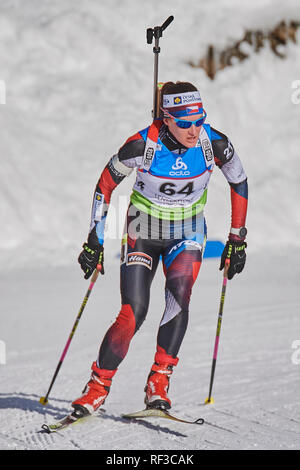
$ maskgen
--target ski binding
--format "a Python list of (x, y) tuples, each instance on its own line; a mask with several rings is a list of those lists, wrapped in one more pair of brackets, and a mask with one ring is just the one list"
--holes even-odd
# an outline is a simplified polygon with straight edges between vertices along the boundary
[(42, 428), (45, 432), (50, 433), (56, 432), (64, 429), (71, 425), (73, 425), (79, 422), (81, 422), (92, 416), (89, 412), (82, 407), (78, 407), (71, 413), (60, 420), (54, 423), (47, 425), (49, 424), (44, 424), (43, 423)]

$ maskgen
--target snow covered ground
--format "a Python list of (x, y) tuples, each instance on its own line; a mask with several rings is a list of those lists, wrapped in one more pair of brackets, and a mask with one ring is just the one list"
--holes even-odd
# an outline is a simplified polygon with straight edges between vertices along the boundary
[[(222, 49), (241, 37), (245, 28), (270, 30), (281, 20), (300, 20), (297, 1), (259, 0), (248, 2), (213, 0), (205, 4), (196, 0), (187, 2), (129, 0), (100, 2), (84, 0), (77, 4), (70, 0), (0, 0), (0, 80), (6, 80), (6, 105), (0, 105), (0, 209), (2, 222), (0, 236), (0, 286), (1, 304), (0, 327), (0, 449), (300, 449), (299, 381), (300, 355), (295, 348), (300, 342), (298, 282), (299, 276), (299, 135), (300, 105), (293, 102), (294, 84), (300, 77), (300, 35), (297, 44), (289, 43), (284, 61), (275, 57), (267, 47), (243, 62), (218, 74), (212, 83), (201, 69), (192, 69), (186, 64), (190, 60), (197, 61), (211, 42)], [(172, 378), (170, 390), (174, 413), (190, 418), (204, 417), (208, 424), (197, 427), (156, 420), (128, 424), (120, 418), (121, 413), (142, 408), (143, 389), (153, 358), (157, 328), (163, 311), (163, 273), (159, 271), (155, 280), (148, 317), (133, 341), (127, 357), (120, 367), (105, 405), (106, 415), (57, 435), (39, 433), (41, 424), (62, 416), (70, 409), (70, 402), (79, 395), (89, 376), (89, 369), (104, 333), (119, 311), (118, 270), (119, 237), (110, 230), (105, 243), (106, 274), (98, 280), (52, 392), (47, 409), (38, 403), (40, 396), (45, 394), (87, 288), (76, 260), (88, 229), (92, 193), (102, 167), (129, 135), (149, 124), (151, 115), (153, 59), (152, 48), (145, 41), (145, 28), (162, 23), (171, 13), (176, 17), (161, 40), (159, 80), (188, 80), (198, 85), (212, 125), (229, 135), (241, 158), (249, 178), (248, 259), (245, 271), (228, 283), (214, 390), (215, 405), (202, 406), (207, 394), (222, 279), (217, 259), (205, 260), (194, 289), (190, 311), (190, 325), (180, 352), (180, 361)], [(221, 173), (217, 168), (210, 184), (206, 214), (210, 239), (225, 240), (230, 222), (229, 190)], [(108, 225), (120, 229), (133, 176), (114, 192)], [(6, 363), (2, 364), (4, 343), (6, 347)]]
[(105, 404), (106, 414), (57, 434), (39, 433), (42, 422), (50, 423), (70, 410), (70, 402), (79, 395), (89, 376), (89, 368), (97, 353), (100, 340), (118, 312), (119, 296), (112, 293), (118, 274), (117, 266), (108, 266), (106, 275), (98, 280), (79, 325), (46, 407), (39, 404), (39, 398), (46, 393), (59, 358), (74, 321), (87, 287), (78, 272), (77, 266), (68, 269), (54, 268), (47, 271), (21, 271), (0, 276), (1, 287), (6, 293), (2, 306), (6, 323), (0, 327), (7, 345), (7, 365), (1, 366), (0, 414), (1, 418), (0, 449), (100, 449), (122, 450), (158, 449), (165, 450), (204, 449), (300, 449), (299, 380), (299, 362), (292, 345), (299, 338), (299, 300), (293, 280), (300, 272), (294, 261), (279, 257), (260, 259), (255, 254), (249, 257), (246, 271), (228, 283), (213, 394), (215, 405), (203, 405), (208, 389), (222, 278), (218, 270), (218, 260), (206, 260), (194, 289), (190, 312), (190, 325), (180, 352), (180, 360), (171, 380), (170, 392), (174, 413), (189, 419), (202, 417), (209, 423), (198, 427), (156, 419), (130, 424), (121, 419), (121, 413), (142, 409), (144, 395), (143, 390), (155, 349), (156, 331), (162, 314), (163, 274), (159, 271), (153, 285), (153, 295), (147, 319), (133, 340), (128, 354), (114, 379), (110, 394)]

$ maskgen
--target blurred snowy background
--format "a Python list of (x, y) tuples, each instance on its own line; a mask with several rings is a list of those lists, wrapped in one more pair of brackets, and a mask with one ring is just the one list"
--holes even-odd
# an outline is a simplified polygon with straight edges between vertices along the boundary
[[(0, 104), (0, 283), (1, 305), (0, 322), (1, 372), (0, 407), (1, 421), (0, 448), (9, 449), (288, 449), (300, 448), (299, 427), (299, 362), (291, 360), (299, 337), (299, 285), (300, 212), (298, 208), (300, 172), (299, 160), (300, 137), (300, 32), (280, 50), (286, 57), (280, 60), (267, 45), (244, 61), (217, 73), (214, 80), (210, 80), (203, 69), (190, 67), (206, 55), (209, 44), (223, 50), (242, 38), (246, 30), (270, 31), (281, 21), (300, 21), (299, 0), (212, 0), (208, 2), (169, 0), (0, 0), (0, 84), (6, 84), (6, 104)], [(119, 414), (142, 407), (144, 383), (153, 360), (157, 327), (163, 310), (163, 273), (158, 271), (154, 283), (149, 313), (116, 377), (105, 407), (108, 411), (106, 418), (95, 420), (91, 426), (77, 428), (63, 435), (38, 435), (42, 422), (50, 422), (69, 411), (71, 401), (80, 394), (104, 333), (119, 311), (120, 303), (118, 290), (120, 233), (134, 175), (122, 182), (113, 194), (108, 224), (119, 231), (105, 240), (106, 274), (97, 284), (54, 387), (47, 408), (39, 404), (39, 397), (45, 394), (87, 288), (76, 259), (88, 232), (93, 191), (104, 165), (128, 137), (151, 122), (153, 82), (153, 48), (146, 43), (146, 28), (162, 24), (169, 15), (176, 17), (160, 41), (159, 81), (188, 80), (199, 86), (210, 124), (229, 136), (242, 160), (249, 180), (248, 243), (246, 269), (228, 285), (214, 390), (215, 406), (202, 407), (207, 395), (222, 276), (218, 269), (219, 259), (207, 260), (203, 265), (192, 295), (189, 326), (180, 354), (180, 361), (171, 388), (174, 412), (189, 418), (201, 416), (218, 427), (208, 425), (189, 428), (159, 422), (127, 425)], [(209, 240), (226, 240), (230, 224), (229, 186), (217, 167), (210, 182), (206, 212)]]
[[(0, 79), (6, 82), (6, 104), (0, 106), (1, 137), (0, 142), (0, 210), (1, 214), (0, 251), (1, 266), (5, 269), (16, 266), (73, 264), (87, 235), (93, 190), (104, 165), (130, 135), (147, 126), (151, 121), (153, 78), (153, 52), (145, 37), (146, 28), (161, 24), (171, 13), (176, 18), (161, 38), (161, 53), (159, 59), (159, 81), (188, 80), (199, 86), (210, 124), (229, 136), (241, 158), (249, 179), (249, 216), (247, 220), (249, 251), (267, 247), (281, 249), (287, 244), (299, 247), (300, 216), (298, 206), (298, 185), (300, 169), (298, 164), (300, 105), (292, 102), (293, 82), (300, 78), (300, 28), (297, 34), (297, 43), (290, 42), (284, 47), (286, 58), (282, 60), (273, 54), (268, 45), (245, 61), (218, 73), (212, 82), (202, 68), (190, 68), (189, 61), (196, 62), (205, 55), (209, 43), (223, 49), (242, 37), (246, 29), (270, 30), (281, 20), (300, 20), (299, 6), (297, 0), (257, 0), (249, 2), (214, 0), (206, 4), (193, 0), (187, 6), (184, 1), (82, 0), (0, 0)], [(216, 169), (210, 185), (206, 213), (210, 239), (226, 240), (230, 222), (229, 188), (220, 171)], [(123, 216), (134, 179), (133, 175), (114, 192), (112, 206), (123, 215), (118, 219), (117, 234), (123, 227)], [(120, 246), (119, 237), (106, 239), (106, 259), (115, 258)], [(119, 196), (124, 203), (119, 206)]]

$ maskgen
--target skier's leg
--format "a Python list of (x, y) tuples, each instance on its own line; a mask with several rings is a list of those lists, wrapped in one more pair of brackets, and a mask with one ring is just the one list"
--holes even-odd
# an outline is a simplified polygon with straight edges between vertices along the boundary
[(133, 246), (128, 245), (124, 261), (121, 265), (121, 293), (122, 305), (119, 314), (114, 323), (107, 332), (100, 347), (98, 361), (98, 366), (102, 369), (117, 369), (117, 368), (126, 355), (132, 338), (145, 320), (148, 309), (150, 297), (150, 288), (159, 260), (159, 253), (160, 247), (158, 242), (157, 244), (140, 239), (138, 239)]
[(121, 291), (122, 305), (118, 316), (113, 324), (108, 330), (101, 344), (97, 361), (92, 364), (92, 375), (83, 392), (83, 395), (72, 403), (73, 407), (79, 409), (83, 407), (90, 412), (96, 411), (104, 402), (109, 392), (112, 378), (116, 372), (119, 365), (126, 355), (132, 338), (143, 322), (146, 316), (148, 309), (150, 293), (150, 288), (159, 260), (161, 248), (161, 244), (149, 242), (142, 239), (130, 240), (127, 246), (127, 251), (123, 257), (121, 267)]
[(200, 245), (189, 245), (189, 241), (186, 241), (178, 248), (172, 252), (172, 259), (168, 259), (168, 253), (164, 258), (164, 270), (166, 278), (165, 289), (165, 309), (161, 320), (157, 338), (157, 343), (158, 347), (163, 349), (165, 352), (173, 357), (177, 356), (179, 350), (187, 328), (189, 313), (189, 305), (191, 296), (192, 288), (200, 270), (202, 259), (202, 250)]
[(198, 275), (202, 260), (202, 245), (196, 242), (191, 243), (191, 240), (176, 241), (169, 246), (164, 255), (164, 271), (166, 276), (165, 295), (165, 310), (160, 325), (157, 338), (157, 350), (155, 355), (155, 359), (150, 372), (145, 389), (146, 394), (145, 401), (148, 407), (171, 408), (171, 402), (167, 394), (169, 386), (169, 380), (173, 370), (173, 366), (178, 364), (178, 353), (188, 325), (189, 305), (193, 285)]

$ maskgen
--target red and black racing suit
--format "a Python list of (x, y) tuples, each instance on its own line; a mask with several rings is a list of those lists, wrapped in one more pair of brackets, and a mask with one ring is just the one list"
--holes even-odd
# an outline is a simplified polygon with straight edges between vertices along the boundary
[[(108, 330), (100, 347), (97, 365), (102, 369), (116, 370), (124, 358), (128, 350), (132, 338), (141, 326), (147, 315), (150, 297), (150, 287), (161, 257), (165, 276), (165, 306), (157, 337), (157, 353), (167, 357), (176, 358), (188, 325), (189, 305), (193, 285), (200, 269), (205, 242), (199, 243), (193, 238), (182, 233), (178, 233), (178, 224), (175, 231), (171, 227), (169, 238), (156, 221), (156, 234), (155, 238), (147, 237), (139, 237), (138, 230), (142, 231), (143, 227), (139, 226), (135, 234), (128, 233), (123, 250), (121, 266), (121, 309), (115, 321)], [(216, 165), (222, 169), (230, 185), (232, 214), (231, 221), (233, 227), (241, 227), (245, 225), (248, 195), (247, 178), (234, 181), (226, 175), (226, 164), (231, 175), (234, 164), (235, 151), (226, 136), (211, 127), (212, 133), (211, 141)], [(126, 176), (114, 162), (118, 161), (129, 166), (135, 166), (131, 163), (144, 155), (145, 141), (138, 132), (126, 141), (117, 154), (109, 162), (102, 173), (95, 190), (104, 196), (107, 209), (109, 204), (112, 192), (115, 188)], [(169, 131), (167, 127), (163, 125), (160, 132), (160, 139), (168, 149), (176, 154), (183, 154), (187, 149), (179, 143)], [(134, 211), (131, 203), (128, 211), (127, 220), (127, 227), (139, 211)], [(204, 216), (198, 220), (201, 233), (206, 237), (206, 229)], [(95, 227), (90, 231), (89, 240), (96, 240), (96, 232)], [(148, 215), (144, 215), (150, 223)], [(227, 154), (230, 147), (231, 153)]]

